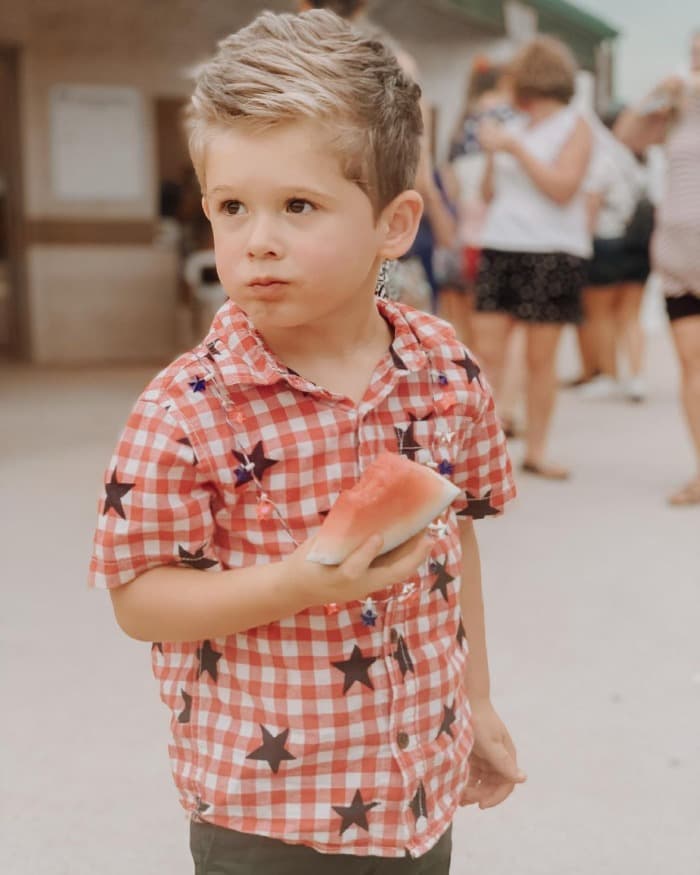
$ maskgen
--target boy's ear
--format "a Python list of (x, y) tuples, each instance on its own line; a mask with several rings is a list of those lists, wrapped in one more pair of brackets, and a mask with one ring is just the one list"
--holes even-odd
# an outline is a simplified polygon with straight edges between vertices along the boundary
[(209, 221), (211, 221), (211, 217), (209, 211), (208, 203), (206, 198), (203, 194), (201, 201), (203, 211)]
[(379, 254), (386, 259), (395, 259), (401, 257), (409, 250), (415, 238), (423, 211), (423, 200), (417, 191), (410, 189), (402, 192), (383, 210), (378, 223), (383, 235), (383, 239)]

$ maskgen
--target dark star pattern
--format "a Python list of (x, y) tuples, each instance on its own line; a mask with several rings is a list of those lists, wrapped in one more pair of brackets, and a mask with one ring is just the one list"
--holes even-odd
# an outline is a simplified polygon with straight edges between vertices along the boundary
[(459, 624), (456, 636), (457, 642), (460, 647), (466, 640), (466, 634), (463, 622), (464, 621), (460, 618)]
[(373, 684), (369, 677), (368, 671), (370, 666), (377, 660), (377, 657), (364, 657), (361, 650), (358, 645), (354, 645), (350, 659), (330, 663), (335, 667), (344, 673), (343, 695), (347, 692), (355, 682), (359, 682), (370, 689), (374, 690)]
[(412, 461), (415, 461), (416, 452), (425, 448), (417, 442), (414, 433), (414, 427), (417, 420), (412, 414), (409, 414), (411, 420), (409, 426), (405, 429), (394, 426), (400, 454), (405, 456)]
[(430, 591), (431, 592), (439, 591), (446, 602), (450, 600), (447, 591), (447, 585), (455, 579), (452, 575), (447, 572), (445, 564), (441, 563), (436, 560), (432, 560), (430, 567), (430, 571), (434, 574), (436, 574), (436, 578)]
[(295, 760), (296, 758), (285, 747), (290, 730), (289, 727), (274, 737), (264, 725), (259, 724), (262, 732), (263, 744), (247, 755), (246, 759), (266, 761), (270, 767), (273, 773), (277, 774), (279, 770), (280, 765), (283, 760)]
[(152, 645), (152, 651), (156, 650), (157, 649), (162, 655), (163, 653), (163, 647), (162, 642), (153, 642)]
[(479, 499), (472, 495), (467, 491), (464, 492), (467, 499), (467, 507), (458, 512), (456, 516), (469, 517), (475, 520), (483, 519), (488, 516), (498, 515), (499, 511), (490, 504), (491, 489), (489, 490), (483, 498)]
[(376, 802), (364, 803), (360, 790), (358, 789), (354, 795), (351, 805), (347, 807), (341, 806), (332, 806), (333, 810), (341, 817), (341, 822), (339, 834), (342, 835), (351, 825), (355, 825), (369, 832), (369, 827), (367, 817), (367, 812), (381, 803)]
[(409, 671), (415, 673), (414, 667), (411, 656), (403, 636), (399, 635), (397, 642), (397, 648), (392, 654), (393, 658), (397, 660), (403, 678), (405, 678), (406, 673)]
[(428, 818), (426, 793), (422, 780), (418, 786), (417, 790), (409, 806), (417, 822), (417, 820), (422, 816)]
[(397, 369), (407, 371), (408, 369), (403, 361), (400, 357), (396, 352), (392, 343), (390, 347), (390, 352), (392, 360), (394, 364)]
[(206, 344), (207, 350), (206, 358), (213, 362), (215, 361), (214, 357), (221, 354), (221, 351), (217, 349), (218, 337)]
[(206, 388), (206, 378), (198, 376), (191, 381), (190, 380), (188, 384), (194, 393), (203, 393)]
[(190, 722), (191, 716), (192, 697), (185, 690), (181, 690), (181, 695), (184, 702), (184, 707), (177, 718), (178, 722), (184, 724)]
[(196, 454), (188, 437), (185, 437), (178, 439), (177, 442), (182, 445), (186, 446), (192, 450), (193, 460), (192, 464), (197, 466), (198, 460)]
[(455, 709), (456, 699), (451, 706), (443, 706), (443, 715), (442, 722), (438, 731), (437, 738), (444, 732), (450, 736), (450, 738), (454, 738), (451, 728), (452, 724), (456, 721)]
[(105, 484), (106, 496), (103, 509), (103, 516), (111, 509), (121, 517), (126, 520), (126, 516), (122, 504), (122, 499), (135, 485), (135, 483), (119, 482), (117, 479), (117, 470), (115, 466), (109, 482)]
[(462, 360), (453, 360), (453, 363), (463, 368), (466, 372), (469, 384), (471, 384), (475, 378), (481, 387), (482, 385), (479, 375), (481, 370), (479, 366), (465, 352)]
[(202, 647), (197, 648), (196, 653), (199, 663), (197, 674), (198, 678), (205, 672), (209, 673), (214, 682), (218, 682), (218, 671), (217, 664), (222, 655), (213, 649), (209, 640), (205, 640)]
[(216, 560), (210, 559), (204, 556), (204, 545), (194, 553), (190, 553), (182, 546), (178, 544), (178, 551), (181, 563), (192, 568), (200, 570), (205, 570), (216, 565)]
[(211, 806), (203, 801), (200, 796), (196, 798), (196, 808), (196, 814), (202, 814), (208, 810)]
[[(270, 467), (278, 463), (279, 460), (269, 459), (265, 457), (262, 441), (258, 441), (251, 453), (246, 456), (246, 454), (234, 450), (233, 454), (241, 466), (235, 469), (237, 487), (251, 481), (255, 478), (260, 481), (265, 471)], [(249, 471), (244, 467), (247, 463), (249, 459), (253, 466), (253, 470)]]

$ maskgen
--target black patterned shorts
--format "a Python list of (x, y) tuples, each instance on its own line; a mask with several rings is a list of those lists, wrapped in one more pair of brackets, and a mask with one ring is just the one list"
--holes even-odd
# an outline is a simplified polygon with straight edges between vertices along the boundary
[(564, 253), (526, 253), (483, 249), (476, 286), (476, 309), (481, 312), (504, 312), (521, 321), (537, 323), (578, 323), (582, 320), (581, 296), (585, 278), (586, 259)]

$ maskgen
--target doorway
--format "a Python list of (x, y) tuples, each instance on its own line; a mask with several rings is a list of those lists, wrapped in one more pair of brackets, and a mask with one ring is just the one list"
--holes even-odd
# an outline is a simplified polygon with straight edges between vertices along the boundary
[(29, 356), (28, 325), (26, 306), (24, 256), (25, 251), (24, 230), (24, 212), (22, 206), (21, 145), (18, 77), (19, 51), (16, 47), (0, 45), (0, 116), (3, 120), (0, 130), (0, 358), (20, 358)]

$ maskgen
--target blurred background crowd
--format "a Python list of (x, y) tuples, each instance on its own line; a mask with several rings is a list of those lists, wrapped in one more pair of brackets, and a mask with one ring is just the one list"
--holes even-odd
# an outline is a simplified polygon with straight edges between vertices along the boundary
[(522, 471), (549, 479), (567, 479), (570, 469), (552, 461), (548, 451), (549, 428), (562, 380), (559, 365), (561, 331), (575, 327), (579, 366), (565, 383), (584, 402), (646, 400), (644, 313), (660, 313), (665, 298), (681, 375), (681, 401), (698, 467), (670, 497), (673, 504), (700, 504), (700, 32), (688, 30), (674, 66), (650, 90), (622, 103), (616, 90), (617, 27), (578, 4), (548, 0), (414, 0), (276, 0), (268, 3), (180, 0), (167, 6), (128, 1), (119, 5), (35, 0), (0, 12), (0, 336), (0, 355), (53, 365), (164, 361), (202, 336), (224, 296), (215, 269), (210, 233), (179, 121), (195, 64), (210, 52), (217, 39), (248, 21), (262, 7), (296, 12), (314, 6), (329, 6), (367, 35), (388, 42), (423, 89), (426, 134), (416, 186), (426, 202), (424, 218), (412, 251), (388, 268), (384, 293), (445, 317), (478, 356), (494, 388), (506, 433), (523, 440)]

